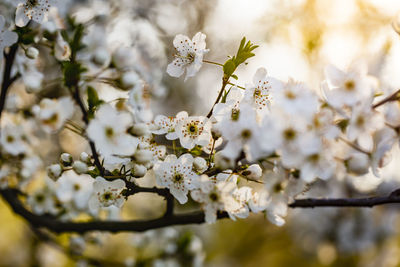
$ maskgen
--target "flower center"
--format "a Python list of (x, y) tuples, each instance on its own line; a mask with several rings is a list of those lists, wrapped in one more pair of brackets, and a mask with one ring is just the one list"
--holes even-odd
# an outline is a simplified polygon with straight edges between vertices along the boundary
[(114, 134), (114, 132), (113, 128), (109, 127), (106, 127), (105, 130), (105, 134), (108, 138), (112, 138)]
[(182, 182), (184, 178), (182, 174), (178, 173), (176, 173), (173, 178), (174, 183), (180, 183)]
[(241, 137), (244, 139), (249, 139), (252, 135), (252, 134), (251, 130), (247, 129), (244, 129), (241, 133)]
[(210, 200), (214, 202), (218, 200), (219, 199), (218, 194), (217, 194), (214, 192), (210, 193), (209, 196)]
[(6, 138), (7, 143), (13, 143), (15, 139), (12, 135), (8, 135)]
[(58, 114), (56, 113), (54, 113), (50, 118), (42, 120), (43, 123), (46, 124), (53, 124), (57, 122), (58, 120)]
[(80, 185), (78, 184), (74, 184), (74, 188), (73, 186), (74, 190), (75, 191), (79, 191), (80, 189)]
[(292, 140), (296, 138), (296, 131), (293, 129), (291, 128), (287, 128), (289, 129), (286, 129), (283, 133), (284, 138), (287, 140)]
[(351, 91), (354, 90), (355, 86), (355, 82), (353, 80), (349, 80), (345, 82), (344, 86), (347, 91)]
[(308, 159), (310, 162), (314, 162), (315, 163), (316, 161), (317, 163), (320, 157), (320, 155), (318, 154), (313, 154), (309, 156)]
[(237, 121), (239, 118), (240, 110), (238, 109), (232, 109), (231, 114), (231, 118), (233, 121)]
[(35, 197), (36, 202), (41, 203), (43, 202), (45, 198), (44, 195), (40, 194), (37, 194)]
[(296, 95), (291, 91), (287, 91), (286, 90), (285, 95), (287, 98), (292, 100), (296, 98)]
[(363, 116), (358, 116), (356, 121), (356, 125), (360, 127), (364, 125), (365, 121)]
[(27, 6), (30, 7), (34, 7), (38, 5), (39, 3), (39, 1), (37, 0), (28, 0), (26, 3)]
[(108, 201), (112, 199), (112, 193), (110, 192), (106, 192), (102, 195), (102, 199), (105, 201)]

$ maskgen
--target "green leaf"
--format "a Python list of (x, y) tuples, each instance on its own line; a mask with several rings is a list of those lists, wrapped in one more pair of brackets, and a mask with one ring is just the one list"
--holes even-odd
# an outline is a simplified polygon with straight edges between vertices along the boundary
[(94, 116), (95, 111), (98, 106), (104, 103), (104, 101), (100, 99), (99, 98), (97, 92), (93, 87), (89, 86), (87, 88), (87, 92), (88, 100), (87, 98), (88, 104), (88, 113), (89, 119), (92, 119)]
[(253, 44), (249, 41), (246, 42), (246, 38), (244, 37), (243, 37), (237, 52), (235, 56), (232, 57), (226, 61), (223, 67), (224, 72), (224, 76), (226, 80), (233, 76), (234, 79), (238, 79), (236, 75), (232, 76), (238, 66), (241, 64), (246, 62), (246, 60), (256, 55), (253, 52), (251, 52), (259, 46)]
[(62, 68), (64, 76), (64, 83), (66, 87), (70, 88), (77, 85), (79, 82), (81, 73), (85, 72), (86, 70), (80, 63), (76, 62), (69, 61), (65, 61), (63, 62), (62, 63)]
[(233, 74), (236, 69), (237, 66), (236, 65), (233, 59), (228, 59), (230, 60), (227, 60), (223, 66), (223, 70), (225, 75), (228, 77), (229, 77)]

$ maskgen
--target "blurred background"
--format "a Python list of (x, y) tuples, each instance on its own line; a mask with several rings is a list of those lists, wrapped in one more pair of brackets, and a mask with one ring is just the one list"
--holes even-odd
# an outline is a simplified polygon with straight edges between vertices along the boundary
[[(400, 10), (400, 1), (396, 0), (246, 0), (171, 0), (167, 1), (147, 0), (120, 0), (108, 4), (117, 9), (124, 9), (124, 16), (115, 17), (108, 27), (108, 41), (114, 45), (135, 46), (137, 50), (157, 81), (154, 87), (152, 107), (154, 114), (174, 115), (181, 110), (186, 110), (193, 116), (207, 113), (219, 92), (222, 71), (218, 66), (204, 65), (196, 77), (185, 82), (181, 79), (174, 79), (165, 75), (165, 69), (174, 52), (172, 42), (175, 35), (181, 33), (190, 37), (200, 30), (207, 35), (207, 46), (211, 50), (206, 56), (207, 60), (223, 63), (229, 55), (234, 55), (243, 36), (260, 46), (255, 50), (256, 56), (238, 70), (238, 84), (243, 86), (250, 81), (258, 67), (265, 67), (270, 75), (285, 81), (290, 77), (305, 82), (319, 93), (325, 65), (333, 64), (342, 69), (357, 61), (365, 61), (369, 67), (369, 73), (379, 79), (379, 87), (382, 92), (392, 91), (400, 87), (400, 38), (390, 25)], [(196, 249), (203, 251), (199, 254), (206, 266), (390, 266), (400, 266), (400, 244), (398, 206), (369, 209), (319, 209), (290, 211), (286, 225), (279, 227), (272, 225), (261, 215), (253, 215), (248, 219), (235, 222), (228, 220), (219, 221), (214, 225), (202, 225), (176, 228), (179, 233), (157, 232), (147, 234), (147, 238), (157, 240), (159, 235), (178, 235), (189, 233), (199, 238)], [(80, 261), (51, 244), (39, 240), (24, 221), (14, 215), (4, 203), (0, 201), (0, 266), (91, 266), (87, 261)], [(108, 260), (119, 258), (129, 266), (148, 266), (140, 261), (152, 255), (152, 245), (143, 245), (143, 234), (98, 234), (85, 250), (85, 255)], [(379, 179), (367, 175), (353, 180), (351, 185), (366, 194), (383, 194), (391, 191), (399, 185), (400, 176), (394, 159)], [(163, 203), (160, 198), (149, 196), (135, 196), (125, 205), (123, 217), (155, 217), (162, 209)], [(65, 1), (63, 12), (73, 13), (78, 17), (90, 17), (91, 13), (107, 12), (105, 1)], [(80, 152), (82, 140), (76, 140), (75, 146), (71, 146), (71, 136), (62, 132), (59, 151), (66, 151), (76, 155)], [(335, 196), (334, 186), (321, 186), (316, 189), (315, 195)], [(71, 235), (62, 235), (57, 238), (61, 243), (68, 243)], [(106, 88), (99, 88), (105, 98), (111, 97)]]

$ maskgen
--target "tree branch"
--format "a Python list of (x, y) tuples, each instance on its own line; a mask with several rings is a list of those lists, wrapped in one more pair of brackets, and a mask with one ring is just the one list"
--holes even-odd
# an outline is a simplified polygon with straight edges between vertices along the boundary
[[(0, 193), (4, 199), (8, 202), (14, 212), (22, 217), (34, 227), (41, 228), (45, 228), (51, 231), (58, 233), (68, 232), (83, 233), (91, 231), (97, 231), (120, 232), (124, 231), (139, 232), (175, 225), (199, 224), (205, 222), (205, 217), (204, 212), (200, 211), (193, 212), (182, 214), (173, 214), (169, 216), (164, 216), (156, 219), (144, 220), (120, 221), (101, 221), (79, 222), (61, 221), (53, 217), (36, 215), (26, 209), (19, 199), (14, 190), (6, 189), (0, 191)], [(220, 212), (218, 215), (218, 219), (227, 218), (228, 214), (225, 212)]]
[(3, 74), (3, 78), (1, 87), (0, 98), (0, 118), (2, 113), (4, 109), (6, 98), (8, 91), (9, 88), (12, 84), (17, 78), (18, 76), (11, 78), (11, 72), (13, 63), (15, 59), (16, 53), (18, 49), (18, 44), (14, 44), (14, 45), (10, 47), (9, 52), (4, 54), (5, 61), (5, 65)]
[(371, 207), (379, 205), (388, 204), (400, 203), (399, 189), (391, 193), (390, 195), (382, 197), (377, 197), (355, 198), (314, 198), (298, 199), (288, 205), (289, 207), (294, 208), (303, 208), (326, 207)]

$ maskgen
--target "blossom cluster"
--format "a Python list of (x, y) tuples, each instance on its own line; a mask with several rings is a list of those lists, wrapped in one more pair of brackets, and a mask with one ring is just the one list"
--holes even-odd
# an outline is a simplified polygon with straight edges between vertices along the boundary
[[(284, 225), (289, 203), (319, 181), (341, 181), (369, 174), (379, 177), (380, 169), (386, 165), (394, 146), (398, 141), (398, 131), (400, 124), (400, 109), (397, 102), (385, 100), (376, 78), (369, 75), (366, 66), (358, 61), (347, 69), (327, 66), (320, 88), (312, 88), (301, 82), (290, 79), (283, 81), (270, 76), (264, 67), (257, 69), (252, 81), (243, 86), (234, 83), (236, 68), (250, 58), (255, 47), (243, 40), (236, 56), (229, 59), (223, 66), (222, 86), (215, 104), (207, 116), (180, 111), (174, 116), (154, 115), (151, 106), (152, 96), (163, 95), (162, 75), (156, 75), (158, 68), (149, 69), (138, 48), (115, 47), (111, 34), (95, 23), (86, 29), (83, 23), (70, 19), (68, 25), (60, 26), (55, 18), (48, 15), (52, 1), (38, 0), (19, 4), (16, 11), (15, 28), (6, 26), (4, 17), (0, 16), (0, 55), (19, 45), (23, 47), (16, 52), (13, 73), (23, 83), (7, 97), (6, 111), (2, 118), (0, 143), (1, 151), (0, 188), (16, 188), (27, 193), (27, 204), (35, 214), (50, 214), (62, 220), (74, 220), (85, 214), (97, 219), (119, 219), (121, 209), (145, 183), (155, 186), (144, 188), (150, 193), (165, 188), (181, 205), (194, 202), (202, 209), (207, 223), (214, 223), (220, 214), (226, 214), (232, 219), (248, 217), (250, 213), (264, 213), (273, 224)], [(206, 34), (199, 32), (192, 39), (179, 33), (174, 39), (175, 55), (165, 71), (171, 76), (180, 77), (186, 72), (186, 80), (199, 72), (209, 51), (206, 47)], [(49, 165), (42, 160), (48, 151), (42, 143), (64, 130), (71, 131), (90, 143), (88, 149), (73, 156), (69, 153), (62, 153)], [(50, 83), (39, 63), (45, 59), (45, 53), (54, 56), (52, 64), (57, 67), (59, 78), (53, 79), (63, 91), (55, 98), (46, 97), (52, 89), (45, 85)], [(48, 173), (39, 186), (32, 186), (44, 167)], [(36, 99), (20, 103), (33, 95)], [(106, 94), (112, 90), (118, 98)], [(109, 38), (107, 42), (98, 41), (105, 37)], [(110, 21), (109, 27), (119, 23)], [(0, 64), (7, 63), (0, 57)]]

